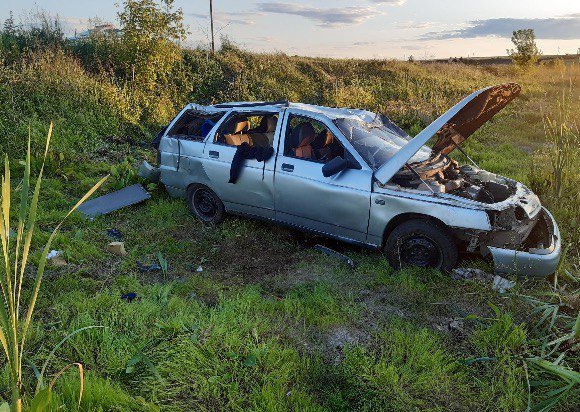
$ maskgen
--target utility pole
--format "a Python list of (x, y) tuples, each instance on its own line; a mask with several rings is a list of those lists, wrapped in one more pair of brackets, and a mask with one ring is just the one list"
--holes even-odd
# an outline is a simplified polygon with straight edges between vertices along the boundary
[(210, 0), (210, 16), (211, 36), (211, 51), (213, 55), (215, 52), (214, 32), (213, 12), (213, 0)]

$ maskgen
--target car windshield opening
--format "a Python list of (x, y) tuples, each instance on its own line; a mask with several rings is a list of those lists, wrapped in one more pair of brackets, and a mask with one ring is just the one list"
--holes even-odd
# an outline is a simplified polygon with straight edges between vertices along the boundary
[[(335, 124), (372, 169), (376, 171), (382, 166), (403, 147), (409, 142), (412, 138), (390, 121), (386, 116), (380, 115), (370, 116), (371, 112), (367, 112), (365, 117), (360, 116), (356, 116), (345, 118), (339, 118), (334, 120)], [(431, 150), (424, 145), (407, 163), (413, 163), (427, 160), (431, 154)]]

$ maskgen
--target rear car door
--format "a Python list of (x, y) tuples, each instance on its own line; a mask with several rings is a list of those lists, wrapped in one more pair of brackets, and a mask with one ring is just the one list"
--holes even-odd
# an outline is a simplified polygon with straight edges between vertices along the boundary
[(197, 172), (201, 163), (205, 138), (215, 123), (219, 122), (226, 112), (193, 104), (189, 104), (184, 108), (156, 139), (158, 143), (158, 159), (160, 170), (160, 179), (170, 194), (176, 196), (185, 197), (187, 186), (192, 180), (198, 182), (200, 177)]
[[(366, 242), (370, 203), (372, 171), (342, 136), (334, 124), (325, 116), (298, 109), (286, 109), (282, 126), (275, 175), (275, 193), (276, 219), (281, 222), (327, 234), (346, 240)], [(337, 155), (346, 158), (359, 167), (348, 168), (332, 176), (324, 177), (322, 170), (323, 165)]]
[[(204, 159), (203, 166), (211, 188), (220, 198), (228, 211), (272, 219), (275, 219), (273, 182), (274, 166), (276, 157), (275, 152), (266, 162), (259, 162), (254, 159), (245, 159), (244, 164), (235, 183), (229, 183), (231, 166), (238, 146), (244, 142), (254, 145), (272, 146), (272, 140), (267, 139), (275, 134), (275, 128), (279, 128), (277, 117), (278, 113), (274, 111), (253, 111), (234, 108), (207, 138), (203, 155)], [(276, 120), (270, 123), (270, 129), (261, 131), (260, 123), (266, 116)]]

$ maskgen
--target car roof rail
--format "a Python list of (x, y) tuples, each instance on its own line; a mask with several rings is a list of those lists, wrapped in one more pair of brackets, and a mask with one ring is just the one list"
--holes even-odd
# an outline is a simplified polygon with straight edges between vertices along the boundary
[(288, 99), (281, 99), (274, 101), (257, 102), (239, 103), (229, 103), (217, 104), (213, 106), (216, 108), (228, 108), (251, 107), (270, 106), (279, 105), (287, 107), (290, 105)]

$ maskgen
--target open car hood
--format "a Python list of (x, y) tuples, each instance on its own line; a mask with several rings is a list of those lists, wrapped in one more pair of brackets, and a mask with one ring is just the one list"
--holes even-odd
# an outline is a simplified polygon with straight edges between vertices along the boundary
[(431, 150), (435, 153), (447, 154), (464, 141), (521, 93), (521, 87), (515, 83), (507, 83), (500, 85), (492, 86), (477, 91), (466, 97), (425, 128), (375, 172), (376, 179), (382, 184), (386, 184), (409, 160), (416, 153), (436, 134), (439, 138)]

